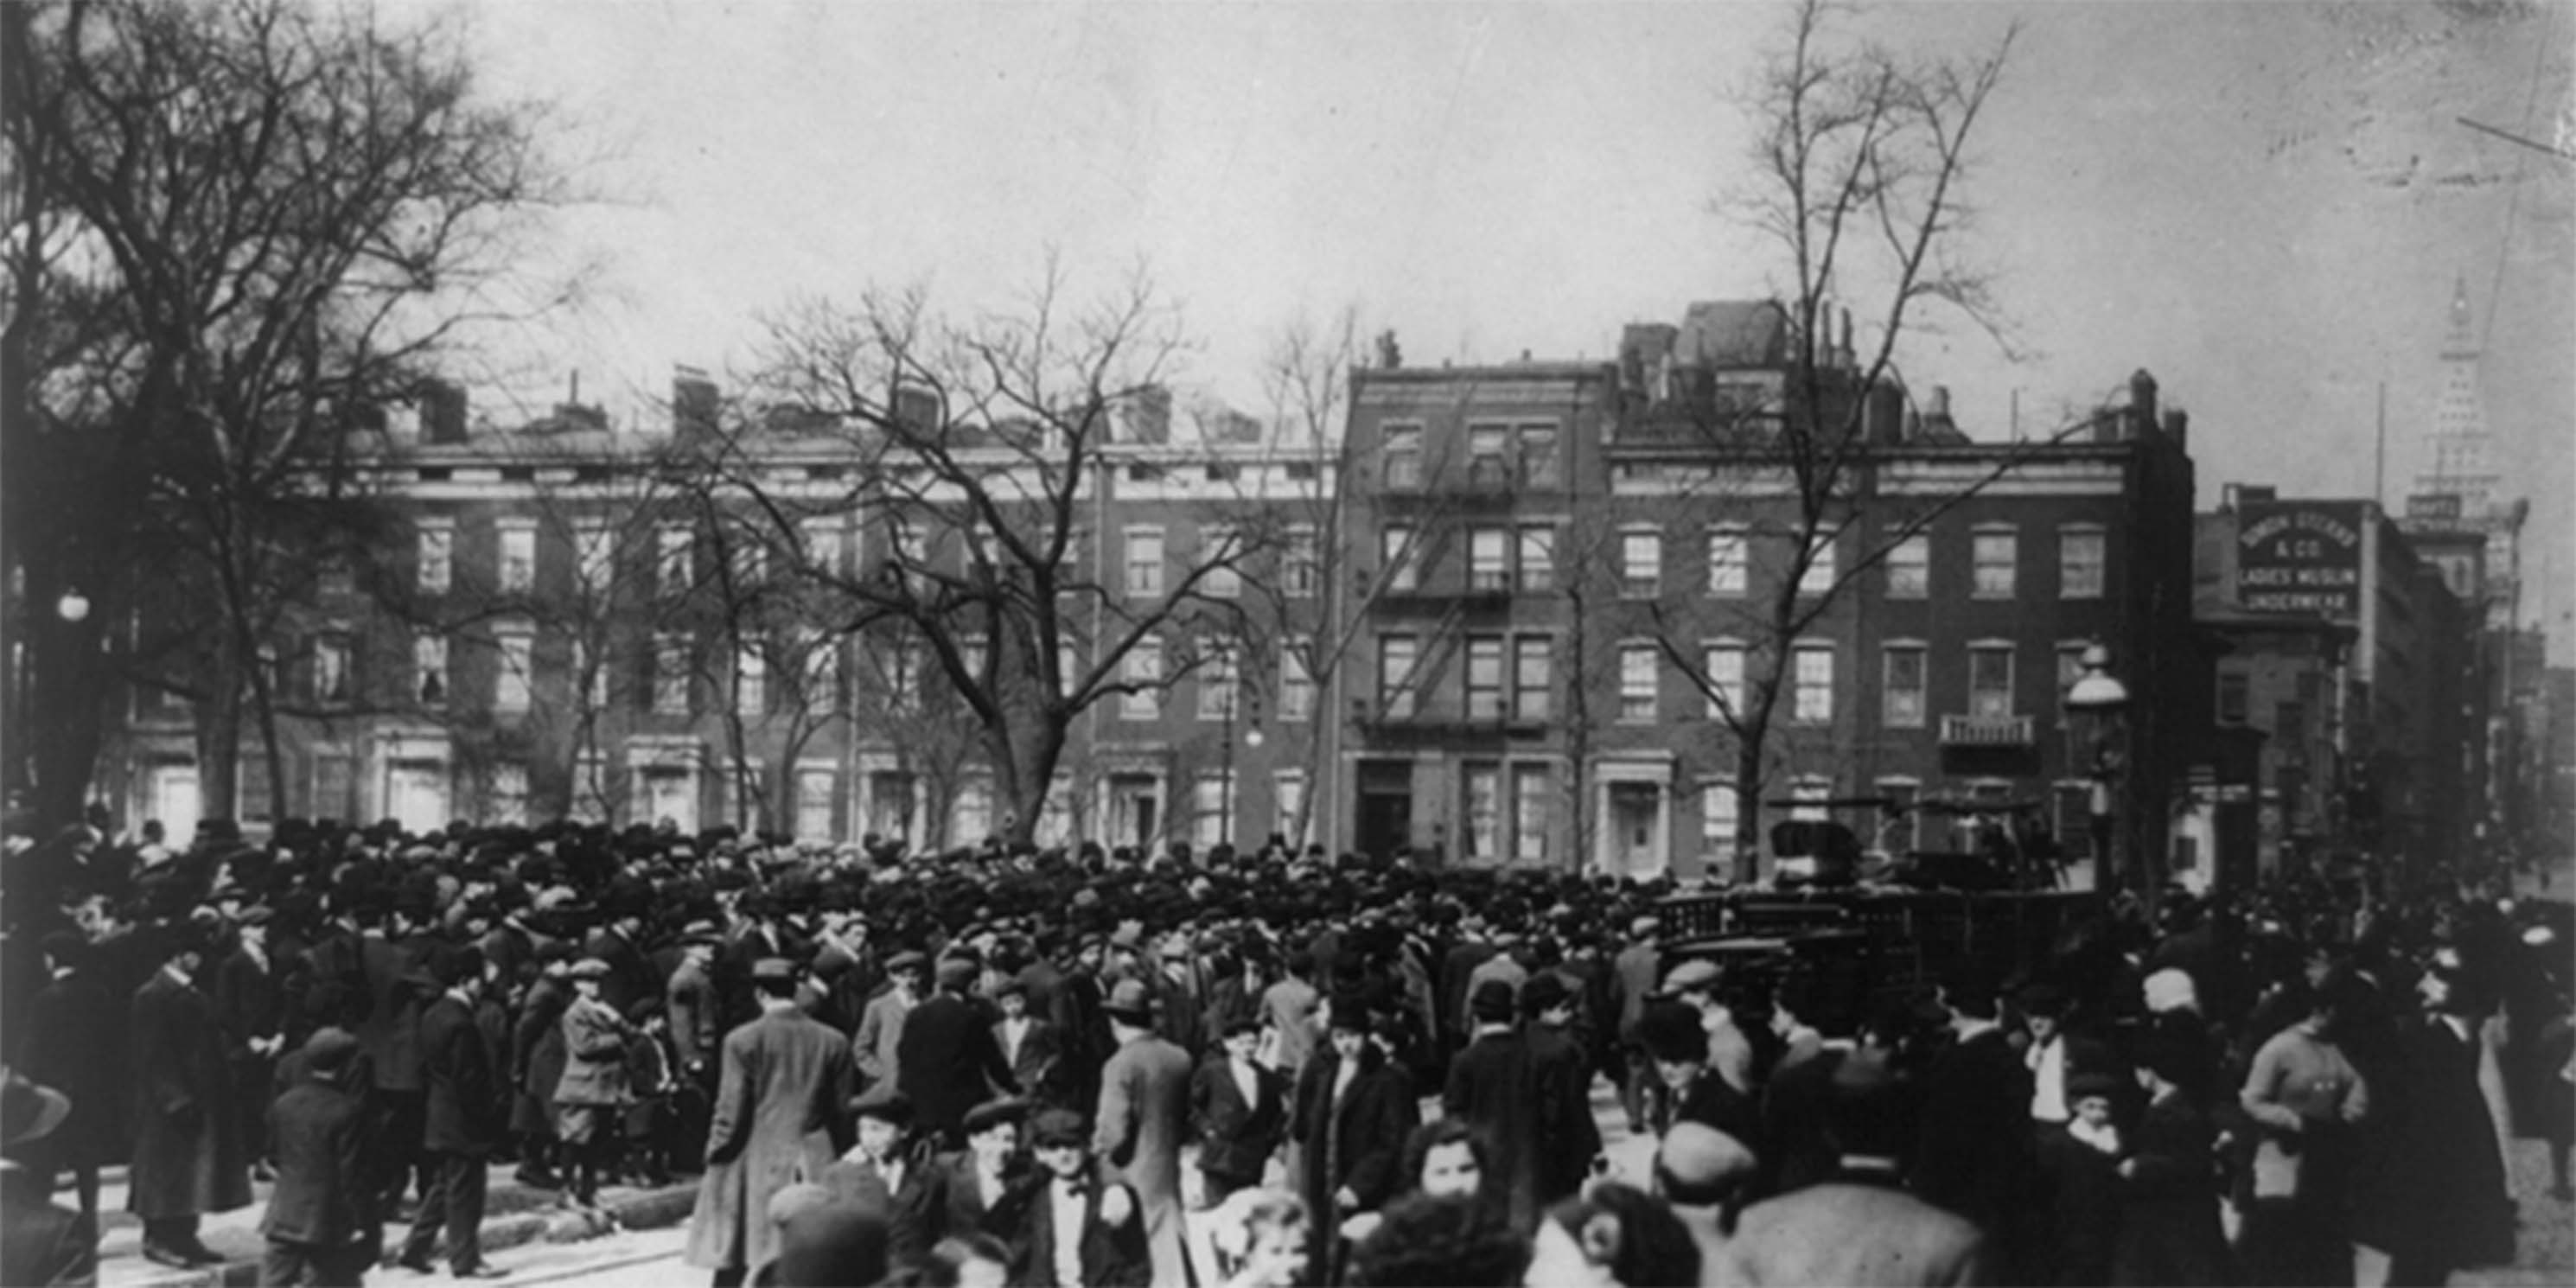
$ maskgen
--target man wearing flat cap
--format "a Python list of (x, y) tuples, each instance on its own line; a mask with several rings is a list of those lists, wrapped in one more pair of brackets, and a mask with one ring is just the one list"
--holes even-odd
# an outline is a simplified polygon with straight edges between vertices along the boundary
[(278, 1178), (259, 1228), (268, 1241), (260, 1283), (356, 1284), (373, 1261), (380, 1230), (370, 1159), (375, 1135), (355, 1081), (362, 1044), (346, 1030), (327, 1026), (316, 1030), (293, 1061), (300, 1066), (298, 1080), (273, 1102), (266, 1123), (277, 1154)]
[(721, 1045), (719, 1086), (707, 1146), (706, 1167), (691, 1220), (686, 1257), (688, 1264), (712, 1271), (717, 1288), (737, 1285), (776, 1255), (776, 1232), (765, 1218), (766, 1197), (798, 1177), (821, 1177), (847, 1139), (841, 1109), (858, 1089), (849, 1045), (834, 1030), (804, 1014), (796, 1004), (797, 975), (789, 961), (770, 957), (755, 964), (750, 975), (762, 1014), (728, 1034)]
[(561, 1020), (565, 1061), (563, 1073), (553, 1092), (558, 1137), (567, 1152), (567, 1185), (575, 1204), (595, 1206), (597, 1188), (619, 1146), (622, 1112), (631, 1095), (626, 1069), (627, 1044), (633, 1030), (622, 1014), (606, 1002), (602, 992), (612, 972), (608, 964), (598, 958), (583, 958), (570, 971), (575, 994)]
[(906, 950), (895, 953), (885, 964), (890, 986), (866, 1004), (852, 1045), (858, 1072), (869, 1084), (900, 1085), (899, 1066), (902, 1035), (909, 1013), (921, 1003), (928, 962), (919, 951)]
[(914, 1138), (917, 1112), (909, 1097), (889, 1086), (880, 1085), (850, 1100), (846, 1107), (853, 1126), (854, 1143), (820, 1174), (819, 1181), (833, 1201), (855, 1203), (887, 1214), (893, 1255), (899, 1263), (918, 1262), (938, 1240), (938, 1209), (944, 1199), (929, 1148)]
[(1080, 1117), (1069, 1110), (1051, 1109), (1038, 1114), (1031, 1126), (1033, 1150), (1042, 1170), (1025, 1204), (1025, 1216), (1012, 1246), (1014, 1254), (1008, 1282), (1033, 1288), (1099, 1288), (1188, 1283), (1184, 1271), (1167, 1278), (1149, 1254), (1136, 1195), (1124, 1183), (1100, 1179)]

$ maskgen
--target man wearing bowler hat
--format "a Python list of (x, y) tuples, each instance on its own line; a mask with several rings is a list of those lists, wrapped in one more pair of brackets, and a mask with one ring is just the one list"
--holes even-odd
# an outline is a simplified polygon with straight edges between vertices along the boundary
[(444, 1225), (446, 1259), (457, 1278), (489, 1278), (501, 1274), (482, 1261), (479, 1238), (485, 1199), (487, 1158), (502, 1145), (497, 1064), (474, 1014), (488, 985), (487, 968), (479, 948), (450, 949), (432, 967), (443, 987), (441, 994), (422, 1015), (420, 1041), (426, 1096), (422, 1145), (432, 1175), (399, 1260), (404, 1267), (425, 1273), (430, 1272), (432, 1245)]
[(765, 1218), (767, 1196), (798, 1179), (821, 1178), (848, 1137), (841, 1110), (857, 1087), (850, 1047), (835, 1030), (804, 1014), (796, 1005), (797, 973), (788, 961), (771, 957), (755, 963), (751, 978), (762, 1014), (728, 1034), (721, 1047), (719, 1086), (700, 1189), (691, 1221), (686, 1262), (713, 1271), (716, 1288), (730, 1288), (777, 1254), (777, 1232)]
[(1099, 1109), (1092, 1139), (1093, 1151), (1133, 1190), (1143, 1211), (1144, 1231), (1155, 1283), (1185, 1284), (1189, 1271), (1183, 1231), (1179, 1154), (1189, 1132), (1190, 1055), (1156, 1033), (1152, 998), (1144, 982), (1124, 979), (1112, 989), (1103, 1006), (1118, 1047), (1103, 1068)]

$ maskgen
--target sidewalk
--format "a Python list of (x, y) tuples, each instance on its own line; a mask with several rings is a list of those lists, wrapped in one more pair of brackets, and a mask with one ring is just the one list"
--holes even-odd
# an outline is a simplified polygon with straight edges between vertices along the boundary
[[(256, 1284), (265, 1241), (257, 1231), (272, 1185), (255, 1184), (256, 1202), (245, 1208), (203, 1218), (199, 1234), (209, 1248), (227, 1258), (223, 1264), (183, 1271), (145, 1260), (140, 1253), (140, 1223), (124, 1210), (127, 1190), (121, 1168), (102, 1177), (102, 1229), (98, 1282), (102, 1288), (240, 1288)], [(515, 1181), (513, 1164), (492, 1167), (480, 1240), (487, 1253), (537, 1242), (573, 1242), (607, 1231), (597, 1217), (562, 1206), (557, 1191), (536, 1189)], [(656, 1189), (605, 1186), (600, 1193), (600, 1207), (621, 1226), (631, 1229), (673, 1225), (687, 1220), (698, 1192), (694, 1178)], [(407, 1223), (388, 1223), (384, 1246), (394, 1250), (408, 1232)]]

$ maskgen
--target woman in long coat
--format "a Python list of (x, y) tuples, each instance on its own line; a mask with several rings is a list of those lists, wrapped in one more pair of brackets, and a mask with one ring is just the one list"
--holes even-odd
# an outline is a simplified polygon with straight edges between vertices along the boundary
[(145, 1224), (147, 1245), (184, 1251), (196, 1248), (196, 1217), (248, 1206), (253, 1196), (248, 1174), (248, 1154), (237, 1116), (231, 1112), (231, 1075), (213, 1002), (194, 982), (209, 958), (205, 933), (190, 927), (166, 964), (134, 994), (130, 1012), (131, 1049), (135, 1071), (135, 1136), (128, 1206)]

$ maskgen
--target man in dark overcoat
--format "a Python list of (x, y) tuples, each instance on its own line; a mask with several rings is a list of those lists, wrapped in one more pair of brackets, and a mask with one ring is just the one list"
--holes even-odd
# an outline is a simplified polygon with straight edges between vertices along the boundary
[(1100, 1099), (1092, 1140), (1093, 1150), (1133, 1192), (1141, 1208), (1154, 1283), (1184, 1283), (1187, 1273), (1179, 1152), (1188, 1139), (1191, 1057), (1155, 1030), (1156, 1017), (1148, 990), (1138, 981), (1122, 981), (1103, 1004), (1119, 1047), (1102, 1068)]
[(1420, 1119), (1411, 1081), (1372, 1037), (1364, 998), (1337, 993), (1326, 1006), (1329, 1044), (1306, 1063), (1297, 1085), (1291, 1131), (1303, 1154), (1303, 1197), (1314, 1214), (1309, 1270), (1320, 1278), (1331, 1264), (1340, 1226), (1352, 1215), (1377, 1211), (1405, 1186), (1400, 1167), (1403, 1144)]
[(1525, 1016), (1523, 1035), (1535, 1098), (1535, 1215), (1556, 1202), (1579, 1193), (1602, 1150), (1603, 1142), (1591, 1110), (1589, 1090), (1595, 1065), (1594, 1054), (1568, 1030), (1578, 997), (1559, 975), (1542, 971), (1523, 986), (1519, 999)]
[(775, 1257), (776, 1232), (766, 1218), (767, 1197), (798, 1179), (820, 1179), (849, 1137), (841, 1110), (856, 1089), (850, 1045), (828, 1026), (801, 1013), (795, 1004), (796, 972), (784, 959), (767, 959), (753, 966), (753, 980), (762, 1014), (728, 1034), (721, 1048), (719, 1088), (706, 1155), (707, 1165), (691, 1220), (686, 1256), (688, 1264), (712, 1271), (718, 1288), (741, 1283), (749, 1269)]
[(267, 1127), (279, 1174), (259, 1229), (269, 1242), (259, 1282), (271, 1284), (357, 1285), (373, 1261), (379, 1232), (372, 1177), (370, 1116), (354, 1085), (360, 1070), (361, 1043), (344, 1029), (319, 1028), (289, 1061), (297, 1066), (297, 1080), (271, 1107)]
[(1010, 1094), (1019, 1088), (992, 1032), (990, 1015), (968, 994), (975, 980), (975, 966), (962, 958), (947, 958), (938, 963), (936, 992), (905, 1016), (897, 1057), (898, 1086), (918, 1109), (920, 1129), (942, 1152), (963, 1146), (962, 1124), (967, 1111), (999, 1091)]
[(1467, 1009), (1475, 1026), (1467, 1046), (1452, 1059), (1442, 1096), (1444, 1116), (1460, 1119), (1479, 1131), (1493, 1154), (1485, 1185), (1506, 1198), (1504, 1208), (1517, 1228), (1533, 1228), (1538, 1215), (1537, 1195), (1539, 1091), (1525, 1040), (1515, 1025), (1516, 997), (1508, 982), (1488, 979), (1472, 990)]
[(278, 968), (268, 950), (270, 911), (263, 906), (246, 910), (236, 931), (237, 944), (216, 969), (214, 998), (233, 1073), (234, 1105), (246, 1140), (252, 1142), (254, 1158), (264, 1154), (265, 1124), (272, 1093), (275, 1064), (284, 1044), (285, 1003)]
[(484, 1212), (487, 1158), (501, 1145), (502, 1131), (496, 1085), (497, 1065), (475, 1013), (489, 982), (489, 968), (477, 948), (461, 948), (443, 955), (433, 968), (444, 990), (422, 1015), (420, 1041), (426, 1095), (422, 1147), (432, 1176), (400, 1257), (401, 1265), (427, 1274), (432, 1268), (432, 1245), (443, 1225), (448, 1266), (456, 1278), (488, 1278), (502, 1273), (482, 1261), (478, 1231)]
[(1199, 1146), (1198, 1165), (1203, 1178), (1205, 1202), (1212, 1207), (1237, 1191), (1261, 1184), (1267, 1164), (1286, 1135), (1289, 1087), (1282, 1075), (1255, 1059), (1261, 1031), (1258, 1016), (1238, 1015), (1225, 1024), (1221, 1050), (1201, 1063), (1191, 1076), (1191, 1131)]
[(128, 1208), (143, 1220), (145, 1256), (156, 1263), (184, 1268), (222, 1260), (198, 1240), (199, 1216), (247, 1206), (253, 1199), (248, 1173), (248, 1149), (231, 1108), (231, 1075), (212, 1001), (197, 983), (211, 957), (216, 930), (196, 922), (171, 929), (164, 964), (133, 996), (130, 1011), (130, 1044), (135, 1072), (134, 1120), (136, 1131), (129, 1186)]
[(125, 1059), (126, 1028), (100, 1018), (113, 1015), (118, 1005), (90, 967), (91, 948), (75, 931), (57, 930), (42, 937), (42, 951), (51, 975), (13, 1025), (19, 1029), (14, 1066), (33, 1083), (50, 1088), (75, 1088), (67, 1118), (28, 1152), (28, 1165), (43, 1173), (48, 1191), (57, 1172), (69, 1169), (75, 1177), (79, 1208), (92, 1239), (99, 1229), (99, 1168), (129, 1156), (124, 1120), (129, 1062)]
[(539, 947), (542, 973), (529, 987), (519, 1011), (510, 1050), (512, 1078), (511, 1129), (520, 1138), (522, 1162), (515, 1175), (519, 1183), (551, 1189), (562, 1182), (554, 1166), (561, 1162), (552, 1102), (553, 1093), (562, 1078), (566, 1057), (561, 1019), (571, 1000), (569, 945), (555, 940)]
[(2381, 1219), (2366, 1222), (2356, 1237), (2389, 1253), (2388, 1285), (2441, 1285), (2458, 1269), (2512, 1262), (2517, 1208), (2507, 1186), (2503, 1154), (2502, 1078), (2481, 1023), (2493, 997), (2484, 971), (2470, 969), (2458, 948), (2444, 947), (2418, 980), (2422, 1016), (2402, 1022), (2397, 1035), (2395, 1080), (2373, 1088), (2373, 1115), (2384, 1117), (2390, 1155), (2379, 1175)]
[(1950, 1012), (1955, 1041), (1930, 1064), (1921, 1114), (1921, 1135), (1913, 1160), (1912, 1189), (1923, 1198), (1973, 1222), (1993, 1239), (1999, 1273), (2011, 1280), (2033, 1279), (2043, 1272), (2051, 1218), (2029, 1117), (2035, 1083), (2023, 1056), (2012, 1048), (2000, 1024), (2000, 1004), (1992, 984), (1965, 976), (1941, 987), (1941, 1000)]

